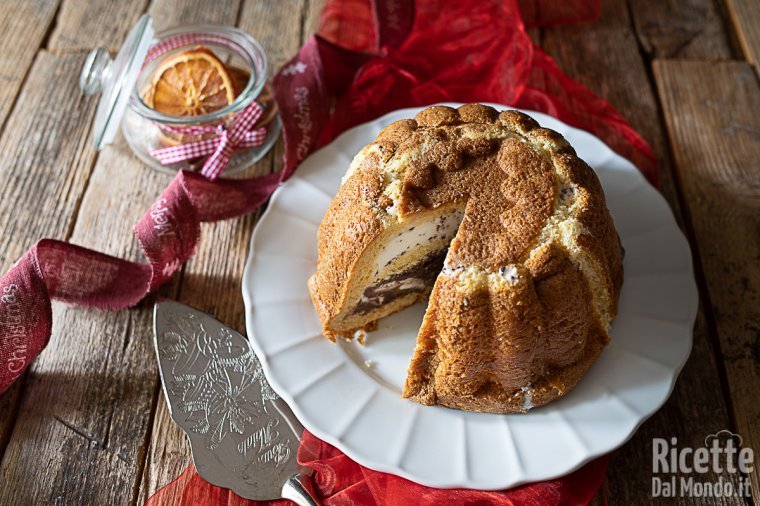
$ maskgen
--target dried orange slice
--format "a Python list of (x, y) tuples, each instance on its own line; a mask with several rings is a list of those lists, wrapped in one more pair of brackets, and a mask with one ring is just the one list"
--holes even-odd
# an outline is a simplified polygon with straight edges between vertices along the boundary
[(149, 106), (162, 113), (174, 116), (197, 116), (207, 114), (223, 108), (232, 103), (235, 98), (235, 90), (229, 74), (223, 63), (208, 49), (199, 47), (172, 56), (162, 63), (154, 74), (150, 93), (147, 97)]

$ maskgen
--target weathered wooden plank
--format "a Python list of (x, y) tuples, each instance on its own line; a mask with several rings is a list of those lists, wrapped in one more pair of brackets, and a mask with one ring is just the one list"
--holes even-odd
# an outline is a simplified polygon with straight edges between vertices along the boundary
[(207, 1), (199, 0), (154, 0), (147, 11), (152, 17), (156, 31), (182, 25), (196, 24), (235, 25), (240, 8), (241, 0), (215, 0), (212, 4)]
[[(16, 501), (27, 504), (33, 501), (98, 504), (130, 502), (136, 474), (145, 450), (145, 435), (151, 419), (151, 411), (157, 380), (154, 364), (145, 359), (151, 356), (150, 309), (147, 305), (121, 312), (84, 311), (55, 304), (54, 309), (54, 330), (49, 345), (32, 368), (28, 378), (16, 425), (3, 460), (1, 472), (7, 484), (0, 491), (0, 503)], [(168, 179), (143, 167), (128, 154), (128, 148), (123, 144), (102, 154), (88, 186), (71, 241), (126, 258), (140, 259), (139, 249), (131, 233), (131, 224), (136, 222), (155, 196), (151, 188), (165, 184)], [(41, 458), (46, 461), (45, 467), (37, 465)]]
[(84, 61), (84, 55), (68, 55), (58, 56), (42, 51), (33, 66), (28, 81), (8, 122), (8, 126), (0, 141), (0, 264), (4, 272), (36, 239), (45, 235), (61, 238), (66, 236), (94, 162), (95, 152), (90, 148), (91, 126), (95, 108), (92, 101), (84, 99), (78, 89), (78, 73)]
[(758, 68), (760, 64), (760, 3), (755, 0), (726, 0), (727, 9), (734, 26), (746, 59), (751, 63), (755, 65), (755, 71), (760, 72)]
[(10, 438), (12, 430), (16, 417), (18, 405), (20, 401), (20, 397), (23, 390), (23, 385), (25, 378), (24, 374), (19, 380), (0, 396), (0, 461)]
[[(49, 345), (29, 372), (16, 424), (2, 463), (3, 486), (0, 490), (0, 503), (126, 504), (132, 501), (138, 474), (144, 458), (158, 382), (152, 348), (150, 303), (129, 310), (112, 312), (77, 309), (55, 304), (53, 333)], [(131, 154), (122, 139), (119, 145), (105, 151), (100, 155), (83, 199), (71, 241), (128, 259), (141, 259), (140, 249), (130, 230), (156, 196), (156, 188), (162, 188), (170, 179), (143, 166)], [(177, 288), (170, 286), (167, 293)]]
[(22, 2), (17, 2), (13, 0), (3, 0), (0, 4), (0, 77), (3, 85), (0, 89), (0, 125), (4, 124), (37, 52), (55, 16), (59, 0), (46, 0)]
[[(179, 300), (209, 313), (239, 331), (245, 334), (244, 313), (241, 291), (242, 274), (251, 234), (258, 215), (254, 214), (243, 218), (202, 226), (202, 239), (195, 257), (186, 266), (179, 294)], [(297, 50), (301, 34), (300, 22), (303, 2), (288, 2), (243, 4), (239, 26), (260, 41), (269, 56), (270, 69), (272, 73)], [(162, 392), (158, 400), (154, 426), (137, 502), (141, 504), (151, 495), (178, 476), (192, 462), (184, 433), (171, 419)], [(282, 141), (275, 148), (274, 152), (248, 171), (246, 175), (250, 177), (268, 172), (281, 166), (282, 154)]]
[[(654, 71), (673, 148), (674, 159), (697, 244), (728, 380), (737, 432), (742, 436), (745, 447), (760, 449), (760, 347), (760, 176), (760, 117), (760, 86), (751, 66), (744, 62), (707, 62), (659, 60), (654, 62)], [(756, 470), (751, 476), (755, 504), (760, 500), (760, 481)]]
[(282, 0), (275, 2), (263, 2), (252, 0), (244, 2), (239, 21), (239, 26), (248, 32), (262, 44), (268, 55), (270, 75), (274, 74), (279, 68), (295, 54), (299, 47), (304, 35), (304, 24), (306, 20), (307, 6), (306, 0)]
[[(167, 409), (163, 393), (159, 391), (154, 424), (151, 433), (151, 440), (143, 470), (137, 503), (142, 505), (150, 494), (146, 495), (148, 490), (157, 491), (156, 483), (166, 484), (181, 474), (190, 462), (190, 452), (188, 444), (181, 430), (171, 419)], [(208, 9), (208, 3), (201, 0), (158, 0), (151, 3), (149, 12), (154, 18), (157, 26), (166, 27), (184, 24), (210, 24), (235, 25), (241, 8), (240, 0), (228, 1), (220, 4), (213, 9)], [(214, 239), (208, 237), (205, 224), (203, 225), (201, 249), (204, 242)]]
[[(78, 90), (78, 71), (84, 61), (82, 56), (74, 55), (58, 57), (43, 51), (38, 56), (30, 72), (24, 90), (20, 95), (0, 142), (0, 268), (3, 272), (35, 242), (42, 237), (66, 238), (78, 208), (80, 199), (93, 166), (95, 154), (89, 147), (90, 125), (94, 112), (93, 104), (82, 99)], [(11, 429), (20, 389), (15, 385), (0, 398), (0, 458)]]
[[(177, 478), (192, 462), (189, 444), (181, 430), (171, 418), (165, 400), (163, 392), (159, 391), (151, 439), (144, 466), (139, 493), (136, 504), (143, 505), (148, 498), (159, 489)], [(179, 503), (179, 500), (171, 500), (167, 497), (166, 504)]]
[(733, 55), (725, 24), (717, 7), (713, 0), (630, 0), (631, 10), (635, 29), (644, 51), (651, 57), (660, 57), (694, 59), (730, 59)]
[(632, 27), (625, 0), (611, 0), (602, 3), (602, 13), (600, 19), (592, 23), (551, 27), (544, 30), (542, 47), (552, 56), (563, 71), (608, 101), (621, 112), (637, 131), (641, 133), (653, 148), (660, 170), (660, 191), (669, 196), (671, 204), (677, 203), (665, 138), (658, 116), (657, 104), (652, 87), (648, 79), (646, 62), (642, 59)]
[(48, 47), (52, 50), (63, 51), (86, 50), (101, 46), (107, 48), (113, 52), (119, 49), (126, 36), (147, 6), (147, 0), (121, 1), (97, 0), (62, 0), (57, 24), (51, 36)]
[(307, 37), (317, 31), (319, 27), (320, 17), (326, 0), (311, 0), (307, 2), (304, 25), (304, 35)]
[[(622, 0), (603, 2), (602, 18), (590, 25), (556, 27), (545, 30), (543, 37), (545, 49), (569, 75), (585, 84), (613, 104), (651, 144), (657, 157), (661, 179), (660, 189), (682, 224), (678, 196), (664, 131), (660, 121), (655, 92), (647, 77), (646, 63), (642, 58), (633, 32), (627, 7)], [(682, 446), (700, 447), (705, 436), (730, 426), (729, 414), (722, 393), (719, 370), (704, 313), (700, 311), (694, 331), (694, 343), (690, 360), (686, 365), (671, 397), (664, 407), (640, 428), (632, 440), (614, 454), (604, 487), (608, 500), (615, 504), (647, 504), (651, 502), (652, 455), (652, 437), (677, 437)], [(725, 478), (737, 483), (736, 476), (725, 475)], [(704, 479), (718, 479), (713, 474)]]
[[(155, 420), (148, 429), (146, 436), (148, 441), (155, 441), (149, 444), (150, 450), (143, 455), (136, 476), (138, 486), (135, 491), (139, 496), (139, 505), (145, 501), (144, 493), (146, 489), (144, 484), (156, 478), (157, 474), (162, 478), (167, 475), (169, 481), (178, 475), (187, 465), (190, 453), (185, 440), (178, 428), (170, 418), (165, 408), (164, 399), (157, 386), (155, 394), (161, 404), (161, 409), (154, 407)], [(232, 0), (215, 3), (211, 9), (207, 2), (179, 2), (159, 0), (152, 2), (148, 12), (153, 18), (154, 25), (157, 30), (185, 24), (213, 24), (234, 25), (240, 9), (240, 1)], [(165, 440), (176, 444), (175, 458), (164, 452), (165, 448), (162, 444)], [(144, 358), (148, 363), (155, 364), (154, 354), (151, 349), (149, 355)], [(163, 188), (155, 184), (153, 190), (156, 195)], [(158, 473), (152, 470), (151, 465), (156, 466)], [(131, 500), (138, 499), (136, 495)]]

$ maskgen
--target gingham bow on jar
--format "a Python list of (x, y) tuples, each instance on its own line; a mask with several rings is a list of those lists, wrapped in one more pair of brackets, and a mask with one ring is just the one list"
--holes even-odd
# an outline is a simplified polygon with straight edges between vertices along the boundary
[(237, 114), (229, 127), (225, 123), (215, 126), (172, 127), (163, 125), (160, 127), (163, 131), (184, 136), (190, 136), (194, 137), (206, 134), (215, 133), (214, 137), (168, 147), (150, 149), (150, 154), (159, 160), (162, 165), (168, 165), (186, 160), (210, 155), (204, 163), (201, 172), (203, 176), (212, 181), (218, 178), (230, 162), (231, 157), (235, 150), (256, 147), (262, 144), (266, 136), (266, 127), (261, 127), (256, 129), (252, 129), (263, 113), (261, 106), (254, 101)]

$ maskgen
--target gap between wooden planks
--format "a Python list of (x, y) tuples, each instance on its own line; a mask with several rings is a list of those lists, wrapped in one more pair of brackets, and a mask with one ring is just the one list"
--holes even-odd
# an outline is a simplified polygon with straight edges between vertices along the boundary
[(736, 34), (747, 61), (754, 65), (756, 73), (760, 74), (760, 3), (756, 0), (725, 0), (727, 9), (736, 30)]

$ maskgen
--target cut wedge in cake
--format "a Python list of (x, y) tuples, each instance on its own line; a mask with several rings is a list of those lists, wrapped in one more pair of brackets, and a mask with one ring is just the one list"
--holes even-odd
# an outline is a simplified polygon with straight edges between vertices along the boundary
[(598, 179), (561, 136), (516, 111), (497, 112), (489, 107), (471, 103), (460, 108), (430, 107), (413, 119), (392, 124), (355, 157), (321, 224), (318, 238), (319, 264), (308, 285), (326, 336), (351, 338), (356, 331), (372, 329), (378, 320), (430, 296), (404, 390), (404, 396), (419, 402), (469, 410), (502, 413), (522, 412), (560, 397), (573, 388), (596, 359), (609, 338), (608, 329), (615, 314), (622, 277), (622, 252)]
[(407, 220), (390, 224), (365, 250), (356, 263), (342, 303), (343, 313), (337, 315), (327, 332), (328, 336), (352, 336), (357, 329), (366, 329), (378, 320), (425, 298), (430, 292), (436, 278), (441, 271), (448, 248), (457, 231), (463, 216), (463, 206), (446, 206), (424, 213), (419, 213)]

